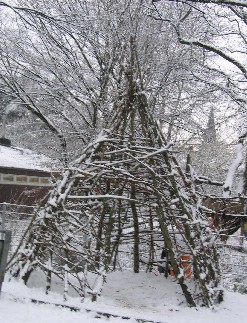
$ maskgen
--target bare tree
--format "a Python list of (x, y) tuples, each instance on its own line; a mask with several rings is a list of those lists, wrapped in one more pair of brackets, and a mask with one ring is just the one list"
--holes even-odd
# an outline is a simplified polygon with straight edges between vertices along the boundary
[[(136, 55), (138, 55), (138, 64), (135, 68), (140, 71), (140, 88), (146, 92), (152, 111), (160, 121), (164, 131), (174, 138), (183, 135), (198, 135), (198, 124), (194, 119), (195, 114), (202, 109), (204, 104), (215, 102), (219, 95), (219, 88), (212, 82), (205, 81), (219, 76), (214, 72), (203, 68), (203, 61), (198, 50), (193, 50), (180, 44), (176, 37), (176, 31), (170, 23), (163, 24), (147, 15), (145, 4), (138, 2), (122, 1), (117, 4), (112, 0), (91, 2), (77, 1), (61, 5), (60, 1), (41, 1), (30, 6), (30, 2), (21, 1), (19, 6), (11, 7), (15, 15), (17, 29), (15, 39), (11, 31), (3, 30), (2, 63), (2, 78), (5, 92), (12, 96), (47, 125), (48, 129), (58, 137), (67, 159), (71, 160), (78, 152), (79, 147), (86, 144), (91, 137), (101, 129), (117, 102), (122, 91), (123, 73), (126, 60), (125, 48), (128, 41), (130, 23), (136, 30)], [(176, 22), (183, 13), (174, 11), (171, 4), (168, 10)], [(1, 6), (8, 6), (3, 1)]]
[[(203, 69), (199, 68), (199, 72), (195, 77), (208, 84), (214, 85), (222, 95), (222, 99), (218, 104), (231, 110), (233, 118), (238, 120), (238, 140), (236, 157), (233, 161), (228, 173), (224, 187), (224, 197), (229, 196), (231, 192), (233, 183), (233, 179), (238, 168), (244, 161), (244, 149), (247, 135), (246, 128), (246, 85), (247, 77), (246, 54), (247, 35), (246, 6), (245, 1), (209, 1), (205, 0), (172, 1), (155, 1), (151, 6), (150, 13), (156, 19), (172, 26), (180, 43), (191, 50), (199, 49), (199, 54), (203, 60)], [(172, 17), (166, 14), (166, 9), (172, 2), (175, 10), (180, 11), (180, 17), (176, 20)], [(212, 79), (208, 73), (212, 73), (216, 76)], [(198, 67), (202, 65), (202, 61), (198, 61)], [(194, 24), (195, 28), (186, 27)]]

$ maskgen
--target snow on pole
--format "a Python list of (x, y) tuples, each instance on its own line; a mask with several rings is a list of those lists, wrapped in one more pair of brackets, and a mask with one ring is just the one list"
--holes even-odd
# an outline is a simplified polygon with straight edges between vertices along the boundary
[(67, 264), (65, 265), (64, 266), (64, 294), (63, 292), (64, 301), (67, 301), (68, 297), (68, 271), (69, 269)]
[(233, 162), (229, 168), (225, 183), (223, 187), (223, 197), (228, 197), (231, 195), (231, 191), (235, 174), (238, 168), (241, 164), (243, 161), (243, 143), (241, 142), (239, 142), (236, 147), (236, 157)]

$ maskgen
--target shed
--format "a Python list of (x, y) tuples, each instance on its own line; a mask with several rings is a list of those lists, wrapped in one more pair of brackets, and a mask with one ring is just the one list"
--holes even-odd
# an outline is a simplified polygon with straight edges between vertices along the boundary
[(47, 195), (52, 185), (52, 161), (45, 156), (36, 154), (26, 149), (22, 149), (11, 146), (7, 146), (0, 144), (0, 203), (6, 202), (16, 204), (33, 205), (44, 202)]

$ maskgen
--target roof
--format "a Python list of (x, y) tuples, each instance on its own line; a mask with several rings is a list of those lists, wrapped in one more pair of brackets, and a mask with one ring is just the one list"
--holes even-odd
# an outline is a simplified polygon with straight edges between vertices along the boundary
[(3, 168), (14, 168), (21, 169), (36, 170), (50, 172), (52, 169), (54, 164), (51, 159), (50, 159), (44, 155), (37, 154), (27, 149), (22, 149), (15, 147), (8, 147), (0, 145), (0, 167)]

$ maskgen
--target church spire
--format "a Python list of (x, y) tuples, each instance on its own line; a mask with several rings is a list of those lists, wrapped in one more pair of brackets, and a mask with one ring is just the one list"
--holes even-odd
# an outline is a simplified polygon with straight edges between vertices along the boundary
[(216, 142), (216, 132), (215, 125), (214, 110), (215, 109), (211, 108), (210, 112), (206, 129), (204, 131), (203, 137), (203, 141), (207, 143), (211, 143)]

